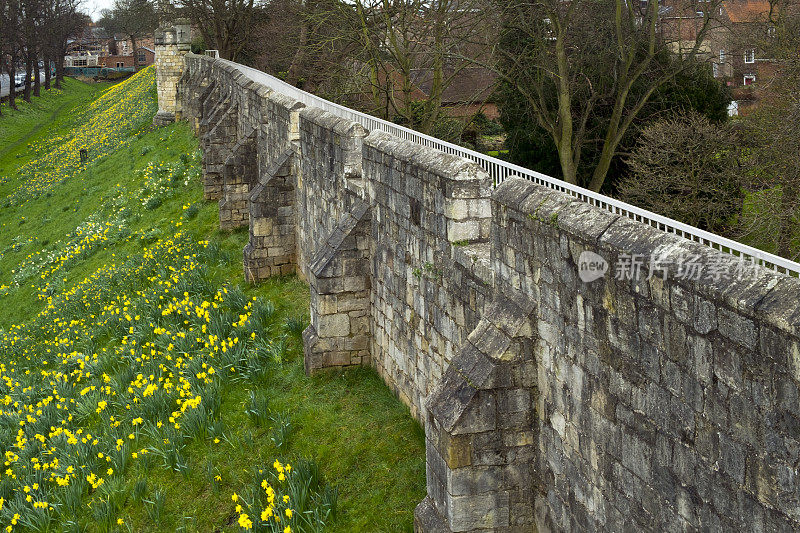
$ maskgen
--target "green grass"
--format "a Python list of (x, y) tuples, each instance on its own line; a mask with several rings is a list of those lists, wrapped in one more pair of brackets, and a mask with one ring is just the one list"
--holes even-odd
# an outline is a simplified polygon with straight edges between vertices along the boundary
[[(224, 385), (220, 413), (228, 429), (227, 440), (195, 439), (185, 448), (187, 476), (158, 467), (131, 467), (120, 490), (132, 493), (138, 477), (147, 478), (150, 498), (157, 486), (167, 495), (161, 525), (152, 524), (146, 505), (129, 496), (118, 516), (125, 522), (118, 531), (238, 531), (231, 493), (243, 493), (255, 465), (304, 458), (316, 460), (326, 480), (339, 491), (339, 514), (327, 531), (412, 531), (413, 508), (425, 495), (424, 437), (421, 429), (371, 368), (326, 373), (310, 378), (303, 373), (301, 342), (290, 334), (286, 362), (270, 365), (264, 375), (248, 382)], [(308, 288), (295, 277), (270, 280), (255, 286), (244, 285), (241, 257), (248, 231), (219, 232), (217, 204), (203, 202), (197, 156), (197, 141), (183, 122), (153, 131), (143, 123), (129, 125), (133, 139), (89, 164), (86, 168), (23, 202), (6, 201), (0, 210), (0, 338), (16, 324), (32, 324), (49, 301), (39, 296), (45, 286), (56, 299), (97, 271), (142, 253), (143, 248), (175, 233), (177, 224), (195, 239), (208, 240), (217, 251), (205, 257), (209, 283), (215, 286), (242, 285), (247, 296), (274, 302), (280, 323), (288, 318), (307, 320)], [(24, 179), (14, 171), (38, 155), (29, 144), (47, 144), (47, 139), (69, 136), (77, 125), (75, 113), (107, 87), (67, 80), (63, 94), (48, 94), (12, 116), (5, 107), (0, 126), (0, 194), (0, 203), (13, 195)], [(89, 220), (115, 223), (110, 239), (68, 261), (53, 275), (31, 267), (32, 276), (19, 278), (19, 265), (34, 265), (43, 252), (59, 255), (76, 238), (76, 229)], [(272, 411), (290, 413), (293, 429), (286, 448), (280, 451), (270, 438), (271, 429), (255, 425), (244, 411), (251, 389), (265, 395)], [(171, 182), (159, 193), (159, 206), (148, 208), (143, 205), (143, 172), (156, 165), (170, 165), (188, 173), (187, 183)], [(93, 340), (96, 352), (119, 345), (114, 335)], [(84, 523), (88, 531), (100, 531), (87, 508)], [(216, 486), (205, 473), (210, 467), (222, 477)], [(196, 208), (197, 216), (186, 216)]]
[[(87, 84), (66, 77), (61, 91), (54, 88), (46, 92), (43, 88), (40, 97), (33, 97), (29, 104), (21, 99), (16, 100), (18, 110), (11, 109), (4, 103), (0, 108), (2, 114), (0, 118), (0, 175), (11, 174), (23, 162), (27, 160), (28, 145), (48, 136), (55, 132), (68, 130), (75, 110), (92, 100), (92, 98), (110, 85), (106, 83)], [(1, 187), (0, 195), (5, 196)]]
[[(738, 223), (740, 234), (733, 236), (744, 243), (770, 253), (777, 254), (778, 250), (777, 236), (780, 231), (779, 222), (773, 214), (776, 206), (781, 205), (781, 187), (776, 187), (755, 192), (747, 191), (744, 200), (742, 210), (738, 221), (734, 220), (734, 224)], [(789, 259), (796, 261), (800, 260), (800, 209), (794, 216), (793, 230), (791, 241), (789, 245), (790, 255)]]

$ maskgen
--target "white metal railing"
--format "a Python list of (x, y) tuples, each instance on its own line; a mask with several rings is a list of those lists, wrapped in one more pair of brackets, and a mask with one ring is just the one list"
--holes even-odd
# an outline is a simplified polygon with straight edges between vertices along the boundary
[(220, 60), (234, 66), (253, 80), (309, 106), (318, 107), (339, 117), (360, 124), (368, 131), (377, 130), (384, 131), (402, 139), (475, 161), (480, 166), (491, 176), (496, 186), (509, 177), (518, 177), (573, 196), (589, 204), (649, 225), (664, 232), (674, 234), (712, 248), (753, 262), (781, 273), (800, 277), (800, 263), (795, 262), (632, 205), (546, 175), (436, 138), (329, 101), (299, 89), (262, 71), (226, 60)]

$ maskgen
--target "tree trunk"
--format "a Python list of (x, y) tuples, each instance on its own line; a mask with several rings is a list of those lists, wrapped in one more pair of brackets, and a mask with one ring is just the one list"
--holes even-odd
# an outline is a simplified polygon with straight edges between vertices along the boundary
[(592, 178), (588, 188), (595, 192), (599, 192), (605, 181), (609, 169), (616, 151), (617, 143), (607, 140), (605, 141), (599, 161), (593, 172)]
[(64, 63), (65, 47), (65, 43), (61, 43), (63, 44), (59, 48), (57, 57), (56, 58), (56, 73), (55, 88), (60, 90), (62, 87), (63, 78), (64, 74)]
[(44, 57), (45, 73), (45, 77), (44, 84), (45, 90), (50, 90), (51, 86), (51, 79), (50, 60), (49, 55), (45, 53)]
[(12, 55), (8, 64), (7, 71), (8, 76), (10, 84), (9, 95), (9, 108), (16, 110), (18, 109), (16, 105), (16, 90), (15, 83), (16, 69), (16, 65), (17, 57), (14, 55)]
[(23, 99), (26, 103), (31, 101), (31, 79), (33, 72), (32, 67), (33, 63), (30, 55), (26, 55), (26, 60), (25, 69), (26, 67), (25, 82), (23, 95)]
[(296, 86), (299, 81), (308, 45), (308, 38), (310, 21), (308, 15), (313, 12), (314, 6), (314, 1), (308, 0), (300, 9), (301, 22), (299, 40), (299, 45), (293, 57), (287, 72), (287, 82)]
[(133, 53), (133, 59), (134, 71), (138, 71), (138, 54), (136, 48), (136, 39), (134, 35), (130, 35)]
[[(4, 57), (2, 49), (0, 49), (0, 95), (2, 92), (2, 82), (1, 77), (3, 70), (3, 62), (2, 58)], [(0, 116), (2, 116), (2, 97), (0, 97)], [(13, 89), (13, 83), (10, 79), (10, 83), (9, 92)]]
[(783, 183), (780, 209), (778, 214), (779, 220), (779, 228), (777, 238), (777, 255), (787, 258), (791, 258), (791, 245), (794, 234), (793, 220), (796, 214), (795, 209), (795, 204), (798, 193), (798, 181), (790, 178)]
[(433, 130), (441, 111), (444, 88), (445, 44), (447, 23), (451, 4), (443, 1), (435, 8), (433, 33), (434, 35), (432, 77), (431, 89), (426, 103), (428, 107), (426, 115), (421, 126), (421, 132), (428, 134)]
[(40, 96), (41, 82), (41, 72), (38, 63), (38, 56), (34, 56), (34, 77), (33, 94), (36, 98)]
[(564, 181), (573, 184), (577, 184), (577, 163), (574, 158), (573, 148), (573, 124), (571, 98), (571, 94), (568, 82), (569, 75), (569, 61), (566, 53), (563, 35), (559, 35), (555, 42), (557, 66), (559, 75), (558, 88), (558, 120), (554, 127), (557, 131), (554, 137), (557, 148)]
[(305, 52), (308, 42), (308, 21), (304, 20), (301, 26), (299, 40), (300, 38), (299, 46), (294, 55), (287, 73), (287, 83), (296, 86), (299, 80), (299, 75), (302, 68), (302, 64), (304, 60)]

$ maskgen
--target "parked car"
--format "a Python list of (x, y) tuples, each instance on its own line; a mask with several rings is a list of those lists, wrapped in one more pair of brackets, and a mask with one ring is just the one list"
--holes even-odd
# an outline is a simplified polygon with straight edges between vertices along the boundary
[[(19, 73), (15, 75), (15, 88), (20, 88), (24, 86), (25, 82), (25, 74), (24, 72), (20, 74)], [(35, 81), (34, 80), (34, 76), (32, 73), (31, 78), (31, 82)]]

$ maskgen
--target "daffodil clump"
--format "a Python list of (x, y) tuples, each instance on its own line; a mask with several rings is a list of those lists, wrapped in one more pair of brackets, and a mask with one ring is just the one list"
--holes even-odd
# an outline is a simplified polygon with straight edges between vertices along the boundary
[[(16, 287), (29, 280), (34, 279), (40, 282), (49, 278), (76, 262), (87, 258), (94, 252), (112, 242), (124, 232), (124, 225), (115, 221), (100, 221), (98, 216), (93, 216), (82, 223), (60, 243), (58, 247), (51, 251), (39, 250), (28, 255), (11, 271), (13, 275), (11, 286)], [(0, 296), (8, 294), (8, 291), (0, 291)]]
[[(191, 147), (170, 152), (170, 162), (136, 160), (154, 149), (140, 142), (126, 149), (132, 173), (94, 186), (87, 177), (107, 163), (87, 168), (78, 151), (87, 148), (90, 163), (123, 146), (148, 124), (154, 110), (152, 69), (147, 69), (107, 91), (83, 111), (71, 133), (34, 147), (34, 159), (22, 167), (20, 185), (7, 199), (20, 214), (13, 221), (21, 234), (3, 244), (0, 259), (7, 254), (0, 271), (0, 305), (32, 304), (26, 321), (0, 327), (0, 531), (90, 531), (117, 532), (180, 527), (165, 508), (168, 497), (171, 505), (177, 476), (203, 485), (225, 501), (235, 488), (233, 528), (258, 531), (318, 532), (335, 519), (337, 493), (323, 481), (317, 465), (290, 454), (291, 411), (271, 412), (264, 384), (298, 347), (305, 320), (299, 317), (284, 318), (283, 307), (218, 281), (231, 258), (193, 221), (201, 208), (186, 192), (193, 186), (199, 198), (200, 153)], [(92, 195), (90, 207), (60, 223), (57, 233), (25, 235), (28, 200), (48, 191), (38, 202), (56, 204), (63, 180), (87, 180), (82, 193)], [(254, 432), (229, 425), (240, 407), (230, 400), (251, 394), (244, 411), (263, 440), (253, 447)], [(271, 440), (267, 454), (248, 456), (246, 470), (230, 466)], [(168, 141), (169, 132), (145, 136), (154, 144)], [(205, 481), (196, 465), (205, 463)], [(61, 212), (77, 213), (69, 204)]]
[[(114, 496), (132, 465), (143, 462), (147, 471), (153, 462), (178, 473), (185, 467), (184, 447), (194, 440), (217, 442), (225, 438), (225, 422), (220, 420), (220, 409), (226, 384), (246, 382), (282, 357), (274, 351), (286, 349), (285, 343), (274, 342), (285, 329), (276, 322), (273, 304), (246, 297), (238, 287), (213, 287), (206, 265), (216, 252), (207, 242), (196, 242), (178, 229), (171, 238), (160, 240), (140, 255), (105, 265), (72, 287), (47, 298), (47, 305), (31, 323), (15, 325), (0, 333), (0, 447), (5, 461), (0, 476), (0, 520), (9, 532), (21, 527), (39, 531), (90, 516), (111, 528), (124, 506), (115, 504)], [(283, 496), (292, 494), (274, 489), (281, 497), (271, 512), (281, 514), (282, 530), (299, 520), (285, 514), (307, 507), (284, 505)], [(272, 482), (277, 487), (291, 477), (292, 468), (283, 466)], [(261, 508), (251, 527), (261, 527)]]
[[(44, 193), (56, 184), (73, 177), (88, 165), (131, 141), (136, 130), (148, 127), (157, 104), (151, 95), (155, 82), (155, 71), (152, 66), (140, 71), (124, 82), (111, 87), (89, 105), (85, 107), (76, 119), (77, 126), (64, 136), (51, 138), (46, 142), (32, 147), (38, 156), (21, 167), (18, 172), (23, 178), (22, 185), (11, 193), (10, 198), (15, 204), (21, 204)], [(86, 150), (86, 161), (81, 160), (80, 150)]]
[[(186, 172), (186, 165), (189, 161), (188, 156), (184, 156), (180, 163), (151, 162), (145, 168), (138, 172), (142, 185), (139, 197), (140, 204), (148, 210), (158, 206), (165, 199), (171, 197), (176, 184), (188, 185), (191, 178)], [(194, 156), (198, 162), (200, 157)]]
[(323, 483), (319, 471), (313, 463), (302, 461), (295, 466), (275, 460), (270, 467), (264, 466), (254, 470), (252, 483), (241, 496), (234, 492), (231, 497), (234, 505), (239, 527), (244, 531), (279, 533), (322, 531), (325, 524), (329, 523), (336, 513), (337, 492)]
[[(139, 173), (141, 186), (131, 193), (118, 185), (112, 194), (99, 206), (97, 211), (88, 217), (62, 239), (52, 244), (47, 248), (33, 251), (21, 260), (11, 271), (13, 275), (10, 283), (0, 285), (0, 297), (6, 296), (25, 283), (34, 281), (40, 300), (50, 296), (64, 282), (55, 275), (69, 269), (72, 265), (84, 260), (98, 251), (121, 242), (136, 238), (148, 239), (144, 232), (131, 232), (128, 221), (131, 217), (142, 216), (138, 213), (154, 202), (159, 205), (163, 200), (173, 197), (177, 188), (199, 181), (199, 169), (200, 155), (199, 150), (181, 157), (179, 162), (171, 164), (151, 163)], [(139, 206), (140, 201), (144, 207)]]

